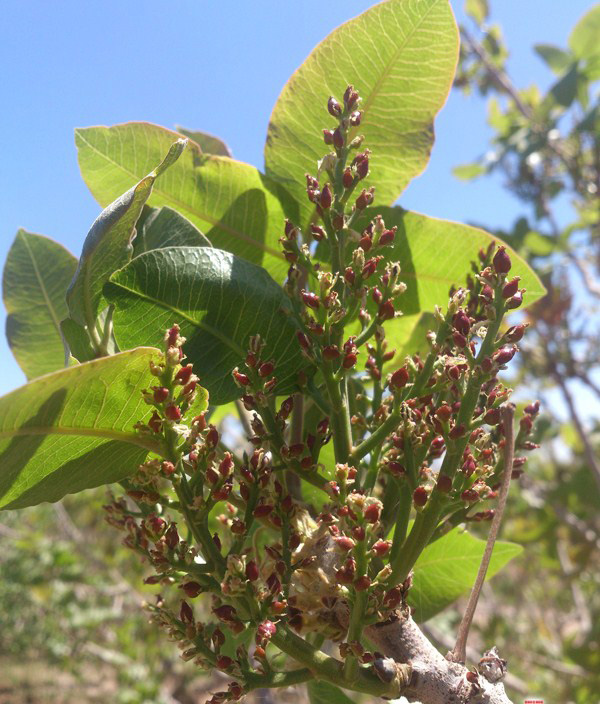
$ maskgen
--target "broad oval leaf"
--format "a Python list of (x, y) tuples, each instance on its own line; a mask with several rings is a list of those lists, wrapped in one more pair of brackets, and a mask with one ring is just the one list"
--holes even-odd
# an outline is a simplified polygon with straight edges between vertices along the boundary
[[(265, 267), (278, 281), (283, 281), (288, 268), (277, 242), (283, 230), (284, 214), (276, 186), (272, 184), (253, 166), (222, 156), (204, 155), (195, 143), (190, 142), (189, 147), (179, 160), (157, 184), (149, 200), (149, 205), (168, 206), (181, 213), (203, 232), (212, 244)], [(141, 122), (133, 122), (110, 127), (93, 127), (75, 130), (79, 163), (83, 178), (96, 199), (101, 205), (105, 205), (142, 176), (178, 134), (158, 126)]]
[(113, 319), (115, 337), (120, 348), (125, 349), (144, 344), (160, 344), (166, 328), (177, 322), (187, 340), (184, 350), (204, 386), (209, 390), (211, 403), (218, 405), (228, 402), (242, 395), (231, 377), (231, 370), (244, 362), (250, 336), (260, 334), (266, 343), (265, 359), (274, 359), (279, 394), (295, 389), (298, 371), (306, 366), (296, 339), (297, 325), (292, 315), (289, 299), (264, 269), (220, 249), (206, 248), (174, 247), (147, 252), (135, 258), (113, 276), (104, 293), (115, 307)]
[(571, 49), (577, 58), (590, 60), (600, 54), (600, 4), (595, 4), (578, 22), (570, 34), (568, 42)]
[[(142, 390), (153, 382), (148, 368), (150, 360), (157, 357), (158, 349), (143, 348), (125, 352), (71, 367), (39, 378), (0, 399), (0, 508), (19, 508), (47, 501), (57, 501), (65, 495), (120, 480), (133, 473), (149, 452), (160, 450), (156, 440), (134, 431), (136, 421), (149, 419), (151, 410), (142, 397)], [(206, 392), (200, 392), (192, 412), (199, 412), (207, 407)]]
[(187, 144), (187, 140), (180, 139), (170, 145), (166, 155), (152, 171), (126, 192), (105, 208), (93, 224), (86, 238), (77, 270), (67, 293), (67, 301), (71, 317), (81, 325), (85, 325), (90, 329), (94, 329), (102, 298), (102, 288), (112, 272), (121, 267), (131, 257), (132, 251), (131, 241), (135, 234), (135, 225), (157, 177), (176, 162)]
[(65, 293), (77, 267), (77, 259), (61, 245), (47, 237), (30, 233), (22, 229), (19, 230), (8, 254), (3, 273), (3, 296), (7, 312), (6, 331), (9, 345), (19, 365), (29, 380), (64, 367), (65, 357), (59, 322), (68, 314)]
[(327, 150), (323, 143), (322, 129), (335, 124), (326, 109), (328, 97), (333, 94), (339, 98), (348, 84), (354, 84), (362, 96), (363, 121), (350, 135), (365, 135), (365, 146), (372, 151), (370, 185), (375, 185), (377, 202), (390, 206), (413, 178), (422, 172), (428, 161), (433, 141), (433, 119), (446, 100), (453, 78), (458, 57), (458, 32), (448, 0), (391, 0), (379, 4), (338, 28), (317, 46), (286, 84), (274, 108), (269, 125), (265, 153), (266, 174), (282, 182), (301, 204), (304, 223), (312, 211), (305, 194), (304, 174), (316, 172), (317, 162)]
[(177, 132), (192, 140), (199, 145), (203, 153), (224, 156), (232, 158), (232, 154), (230, 149), (224, 141), (217, 137), (199, 130), (190, 130), (176, 124), (175, 128)]
[[(445, 608), (473, 586), (485, 548), (485, 541), (476, 538), (466, 531), (456, 528), (424, 549), (414, 567), (413, 584), (408, 597), (409, 604), (413, 607), (415, 620), (422, 622), (427, 620)], [(493, 553), (487, 574), (487, 579), (491, 578), (511, 560), (522, 552), (522, 546), (510, 542), (496, 541)]]
[[(378, 213), (382, 215), (387, 227), (398, 226), (394, 242), (382, 252), (387, 260), (401, 262), (401, 278), (407, 285), (407, 291), (399, 298), (399, 306), (406, 316), (424, 311), (433, 312), (436, 305), (446, 305), (450, 287), (464, 285), (467, 274), (471, 273), (471, 261), (477, 262), (479, 249), (486, 249), (493, 241), (501, 243), (498, 238), (479, 228), (429, 217), (395, 207), (374, 209), (367, 213), (367, 219)], [(521, 276), (520, 286), (526, 289), (525, 306), (529, 306), (545, 294), (545, 290), (539, 278), (527, 263), (508, 246), (512, 263), (511, 276)]]
[(149, 211), (144, 218), (142, 223), (138, 222), (136, 226), (137, 234), (133, 243), (135, 256), (147, 251), (172, 246), (187, 246), (210, 247), (212, 243), (189, 220), (179, 213), (168, 207), (156, 208), (150, 208), (146, 207)]

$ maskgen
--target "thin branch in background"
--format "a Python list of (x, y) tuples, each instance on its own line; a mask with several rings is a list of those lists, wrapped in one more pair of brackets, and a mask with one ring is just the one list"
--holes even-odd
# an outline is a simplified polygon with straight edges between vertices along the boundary
[(485, 548), (475, 583), (468, 600), (458, 631), (456, 643), (453, 650), (447, 655), (447, 659), (464, 664), (466, 660), (466, 648), (469, 631), (485, 579), (505, 509), (513, 466), (514, 456), (514, 407), (511, 403), (502, 408), (502, 420), (505, 438), (504, 455), (504, 466), (497, 508), (493, 518)]
[(599, 490), (600, 488), (600, 465), (582, 423), (569, 390), (564, 379), (560, 373), (554, 369), (552, 375), (562, 394), (569, 411), (570, 416), (576, 431), (582, 444), (586, 461), (596, 480)]
[(250, 422), (250, 414), (248, 413), (240, 400), (235, 400), (235, 404), (241, 424), (247, 437), (252, 437), (254, 434)]

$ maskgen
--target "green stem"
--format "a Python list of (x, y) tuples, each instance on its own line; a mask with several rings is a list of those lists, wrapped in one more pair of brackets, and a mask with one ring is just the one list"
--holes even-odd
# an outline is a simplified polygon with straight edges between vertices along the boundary
[[(352, 643), (356, 641), (360, 642), (362, 632), (364, 625), (364, 618), (368, 600), (368, 590), (364, 590), (358, 591), (354, 590), (354, 598), (352, 603), (350, 619), (346, 639), (348, 643)], [(356, 573), (359, 577), (367, 574), (367, 564), (366, 539), (358, 542), (354, 550), (354, 554), (356, 561)], [(344, 676), (347, 681), (351, 682), (356, 678), (358, 671), (358, 661), (354, 655), (349, 654), (344, 665)]]
[(348, 459), (349, 463), (356, 463), (366, 455), (374, 448), (381, 445), (387, 436), (397, 428), (401, 420), (400, 404), (395, 400), (393, 409), (388, 417), (375, 431), (352, 451)]
[(247, 690), (250, 691), (261, 688), (269, 689), (273, 688), (288, 687), (314, 679), (312, 671), (307, 668), (302, 668), (283, 672), (274, 672), (262, 675), (251, 672), (246, 673), (244, 678)]
[(341, 390), (340, 383), (335, 380), (330, 362), (325, 362), (323, 370), (323, 375), (330, 400), (332, 433), (333, 437), (335, 457), (337, 463), (345, 463), (348, 461), (352, 447), (352, 441), (349, 410), (347, 400)]
[(397, 698), (400, 694), (398, 685), (384, 683), (373, 673), (368, 669), (363, 667), (359, 668), (355, 679), (352, 683), (346, 682), (343, 676), (343, 663), (314, 648), (306, 641), (292, 632), (287, 627), (280, 625), (271, 640), (281, 650), (289, 655), (299, 663), (310, 669), (316, 679), (322, 679), (347, 689), (364, 693), (391, 698)]
[[(410, 515), (412, 499), (410, 488), (405, 481), (400, 488), (398, 501), (394, 534), (389, 559), (389, 563), (393, 569), (398, 560), (401, 548), (405, 541)], [(395, 483), (400, 484), (399, 480), (395, 480)]]

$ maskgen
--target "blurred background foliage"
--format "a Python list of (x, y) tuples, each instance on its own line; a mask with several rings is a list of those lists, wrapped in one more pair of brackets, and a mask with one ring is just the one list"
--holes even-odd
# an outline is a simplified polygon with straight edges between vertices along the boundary
[[(597, 700), (600, 689), (600, 416), (600, 225), (598, 192), (600, 188), (600, 116), (598, 84), (600, 77), (600, 5), (595, 5), (572, 30), (566, 48), (537, 43), (533, 48), (555, 78), (549, 90), (515, 85), (507, 71), (508, 51), (487, 0), (466, 0), (470, 25), (461, 27), (462, 49), (455, 90), (479, 94), (487, 101), (491, 139), (488, 152), (454, 168), (455, 177), (469, 180), (500, 172), (504, 185), (522, 205), (522, 213), (510, 230), (495, 232), (530, 261), (548, 287), (548, 296), (524, 316), (532, 325), (518, 375), (513, 381), (521, 399), (541, 398), (545, 414), (540, 425), (541, 450), (531, 456), (511, 493), (502, 537), (525, 545), (527, 556), (513, 561), (484, 590), (470, 644), (476, 660), (486, 647), (497, 643), (510, 664), (509, 687), (515, 699), (536, 695), (552, 702), (587, 704)], [(144, 570), (103, 519), (104, 490), (97, 490), (22, 512), (4, 514), (0, 537), (0, 702), (115, 702), (119, 704), (197, 702), (216, 685), (179, 662), (175, 649), (148, 625), (139, 603), (156, 592), (143, 585)], [(433, 618), (425, 627), (442, 648), (451, 646), (460, 614), (458, 607)], [(277, 701), (288, 701), (294, 695), (277, 692)], [(472, 223), (490, 230), (490, 222)]]

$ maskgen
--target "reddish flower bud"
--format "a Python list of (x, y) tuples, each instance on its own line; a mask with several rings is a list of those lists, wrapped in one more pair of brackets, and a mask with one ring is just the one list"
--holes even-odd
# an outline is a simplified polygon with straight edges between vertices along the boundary
[(413, 495), (413, 502), (416, 507), (424, 507), (428, 500), (429, 495), (427, 490), (424, 486), (419, 486), (414, 490)]
[(274, 365), (272, 361), (269, 361), (262, 364), (258, 369), (258, 373), (260, 377), (264, 378), (271, 375), (274, 369)]
[(257, 627), (256, 634), (257, 638), (261, 638), (261, 641), (265, 640), (269, 640), (277, 631), (277, 627), (273, 622), (269, 620), (265, 620)]
[(331, 95), (328, 100), (327, 108), (329, 113), (332, 117), (340, 117), (342, 113), (342, 108), (338, 101)]
[(346, 168), (343, 173), (342, 179), (343, 183), (345, 189), (349, 189), (353, 187), (354, 181), (354, 174), (350, 168)]
[(148, 420), (148, 425), (152, 432), (157, 433), (161, 432), (162, 426), (162, 420), (156, 411), (154, 411), (149, 421)]
[(466, 337), (459, 332), (455, 331), (452, 336), (453, 341), (456, 347), (462, 349), (467, 346), (467, 341)]
[(195, 598), (201, 594), (203, 590), (202, 586), (196, 582), (187, 582), (182, 585), (182, 589), (189, 598)]
[(253, 516), (257, 518), (262, 518), (268, 516), (272, 512), (274, 508), (272, 505), (265, 504), (261, 504), (255, 507), (253, 512)]
[(500, 413), (500, 408), (493, 408), (488, 410), (484, 417), (485, 422), (490, 425), (496, 425), (500, 422), (501, 418)]
[(507, 301), (506, 306), (507, 310), (512, 310), (517, 308), (521, 306), (523, 302), (523, 295), (522, 291), (519, 291)]
[(340, 536), (333, 539), (336, 546), (340, 551), (344, 552), (348, 552), (355, 547), (355, 543), (353, 539), (349, 537), (345, 536)]
[(337, 151), (343, 148), (345, 141), (345, 137), (343, 132), (341, 128), (337, 127), (333, 133), (333, 144)]
[(454, 315), (452, 319), (452, 324), (455, 329), (460, 333), (465, 336), (469, 334), (471, 326), (471, 322), (468, 316), (464, 310), (459, 310)]
[(326, 236), (326, 232), (323, 227), (315, 224), (310, 225), (311, 236), (317, 241), (323, 240)]
[(331, 189), (329, 185), (330, 184), (326, 184), (321, 193), (320, 198), (320, 205), (323, 210), (329, 209), (332, 203), (333, 198)]
[(371, 585), (371, 581), (368, 576), (364, 575), (354, 581), (353, 585), (356, 591), (364, 591), (368, 589)]
[(350, 125), (356, 127), (360, 125), (362, 117), (362, 113), (359, 111), (354, 111), (349, 117), (349, 119)]
[(260, 575), (258, 567), (255, 561), (252, 560), (247, 563), (245, 571), (246, 576), (249, 581), (256, 581)]
[(362, 180), (368, 175), (369, 167), (369, 159), (367, 153), (357, 155), (354, 161), (355, 166), (357, 175), (360, 180)]
[(314, 293), (303, 290), (301, 294), (303, 302), (309, 307), (314, 309), (318, 309), (320, 304), (318, 296)]
[(344, 274), (344, 278), (347, 283), (351, 285), (353, 285), (355, 281), (355, 273), (351, 267), (347, 267), (345, 270)]
[(439, 473), (436, 485), (437, 488), (440, 493), (445, 494), (449, 493), (452, 488), (452, 479), (448, 475), (440, 474)]
[(382, 557), (386, 555), (389, 551), (391, 547), (391, 542), (387, 540), (380, 539), (374, 543), (371, 549), (377, 556)]
[(222, 461), (220, 462), (218, 471), (224, 478), (228, 477), (232, 470), (234, 465), (233, 461), (232, 456), (228, 451), (224, 457)]
[(216, 664), (218, 669), (224, 670), (228, 670), (233, 664), (233, 659), (226, 655), (219, 655), (216, 660)]
[(366, 535), (366, 534), (365, 530), (363, 526), (354, 526), (352, 529), (352, 534), (355, 539), (355, 540), (360, 541), (359, 542), (364, 540)]
[(172, 550), (176, 548), (179, 543), (180, 538), (175, 523), (171, 523), (165, 534), (165, 541), (168, 548)]
[(502, 290), (502, 296), (504, 299), (508, 299), (515, 295), (518, 290), (518, 285), (521, 278), (517, 276), (510, 281), (505, 284)]
[(153, 391), (153, 400), (157, 403), (162, 403), (168, 398), (169, 394), (169, 390), (165, 387), (152, 387)]
[(525, 407), (524, 412), (532, 416), (536, 416), (539, 412), (540, 408), (540, 403), (539, 401), (535, 401), (535, 402)]
[(276, 573), (272, 573), (266, 580), (266, 584), (269, 590), (272, 595), (278, 594), (281, 590), (281, 582), (279, 578)]
[(392, 229), (386, 230), (382, 233), (379, 239), (379, 246), (385, 246), (390, 244), (394, 241), (397, 228), (395, 225)]
[(366, 208), (371, 205), (374, 199), (374, 189), (372, 188), (368, 190), (364, 189), (361, 193), (357, 198), (355, 202), (356, 209), (360, 211)]
[(473, 489), (467, 489), (461, 493), (461, 499), (466, 502), (473, 503), (479, 500), (479, 495), (477, 491)]
[(366, 254), (372, 247), (372, 239), (368, 234), (364, 234), (359, 241), (359, 245), (363, 250)]
[(180, 420), (182, 415), (180, 409), (177, 405), (173, 404), (168, 404), (165, 409), (165, 416), (168, 420), (176, 422)]
[(205, 443), (208, 448), (213, 447), (213, 448), (217, 446), (219, 441), (219, 434), (216, 428), (211, 424), (205, 438)]
[(342, 365), (344, 369), (351, 369), (356, 365), (357, 361), (357, 355), (354, 353), (349, 353), (345, 355)]
[(239, 372), (237, 368), (232, 371), (232, 375), (234, 380), (238, 386), (243, 387), (250, 385), (250, 379), (246, 374)]
[(193, 611), (189, 604), (185, 601), (182, 600), (180, 610), (180, 620), (186, 623), (194, 623), (194, 618)]
[(379, 521), (380, 516), (381, 512), (381, 507), (379, 503), (374, 503), (367, 506), (364, 511), (364, 517), (367, 522), (373, 524)]
[(444, 403), (436, 410), (435, 415), (441, 422), (447, 422), (451, 418), (452, 414), (452, 408), (448, 404)]
[(379, 306), (378, 312), (378, 316), (380, 320), (384, 321), (389, 320), (394, 318), (395, 313), (395, 309), (392, 300), (387, 300)]
[(175, 378), (178, 383), (182, 385), (186, 385), (190, 380), (192, 376), (193, 372), (193, 367), (190, 365), (186, 365), (188, 366), (181, 367), (176, 374)]
[(409, 374), (408, 370), (405, 366), (400, 368), (393, 373), (390, 378), (389, 385), (392, 390), (398, 390), (404, 387), (408, 382), (409, 378)]
[(345, 107), (347, 111), (351, 111), (357, 104), (359, 99), (359, 95), (352, 85), (349, 85), (346, 89), (343, 98)]
[(323, 348), (322, 352), (323, 358), (330, 361), (338, 359), (340, 355), (339, 349), (338, 349), (337, 345), (328, 345)]
[(299, 331), (295, 334), (297, 335), (297, 339), (300, 345), (303, 349), (307, 350), (310, 348), (311, 344), (309, 338), (303, 332)]
[(494, 353), (493, 358), (494, 362), (499, 366), (504, 365), (511, 361), (515, 354), (517, 350), (516, 346), (504, 346), (502, 347)]
[(396, 461), (389, 461), (386, 466), (388, 470), (393, 475), (397, 477), (405, 476), (406, 470), (404, 466), (400, 463)]
[(450, 431), (449, 435), (450, 439), (454, 440), (458, 439), (462, 437), (466, 434), (466, 430), (465, 425), (461, 423), (461, 424), (454, 426)]
[(323, 135), (324, 143), (327, 145), (332, 145), (334, 141), (333, 131), (328, 129), (323, 129)]
[(505, 274), (509, 272), (512, 266), (510, 257), (506, 251), (506, 249), (504, 246), (500, 246), (496, 252), (493, 258), (492, 262), (494, 270), (497, 274)]
[(505, 339), (510, 342), (517, 342), (521, 340), (528, 325), (527, 323), (513, 326), (509, 329), (505, 335)]

